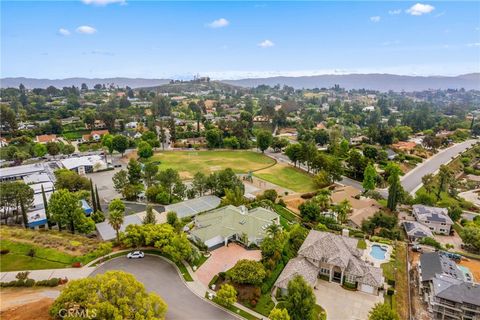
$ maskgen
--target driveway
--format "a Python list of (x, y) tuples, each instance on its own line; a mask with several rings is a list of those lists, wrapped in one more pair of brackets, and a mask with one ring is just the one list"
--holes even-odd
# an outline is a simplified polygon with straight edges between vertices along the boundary
[(375, 304), (383, 302), (383, 296), (378, 296), (365, 293), (358, 291), (351, 291), (344, 289), (337, 283), (332, 283), (322, 280), (318, 280), (314, 292), (317, 299), (317, 304), (323, 307), (327, 313), (327, 320), (363, 320), (368, 319), (368, 314)]
[(183, 319), (187, 320), (194, 319), (220, 319), (237, 319), (232, 315), (225, 311), (202, 299), (190, 291), (178, 274), (177, 270), (169, 263), (158, 257), (146, 255), (144, 259), (127, 259), (123, 257), (116, 258), (108, 261), (92, 273), (92, 275), (101, 274), (111, 270), (121, 270), (133, 274), (137, 280), (143, 283), (148, 291), (152, 291), (160, 295), (164, 301), (168, 304), (167, 319)]
[(220, 272), (225, 272), (234, 266), (237, 261), (244, 259), (254, 260), (259, 261), (261, 258), (261, 250), (247, 250), (235, 243), (231, 243), (227, 246), (221, 247), (211, 252), (211, 257), (203, 264), (200, 267), (195, 273), (201, 283), (207, 287), (213, 277)]

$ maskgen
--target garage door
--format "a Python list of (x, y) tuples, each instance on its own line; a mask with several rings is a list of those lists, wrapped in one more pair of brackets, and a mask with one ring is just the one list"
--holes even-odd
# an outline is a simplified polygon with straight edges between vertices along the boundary
[(376, 293), (375, 292), (375, 288), (372, 286), (364, 284), (361, 284), (359, 289), (360, 291), (372, 294)]
[(217, 236), (215, 237), (210, 239), (206, 241), (205, 240), (205, 245), (209, 248), (219, 245), (224, 243), (224, 238), (221, 236)]

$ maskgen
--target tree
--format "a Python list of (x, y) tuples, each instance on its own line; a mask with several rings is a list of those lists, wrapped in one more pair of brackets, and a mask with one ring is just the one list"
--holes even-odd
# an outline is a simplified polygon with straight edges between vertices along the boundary
[(153, 149), (151, 145), (148, 142), (144, 141), (140, 141), (138, 145), (137, 154), (143, 159), (147, 159), (153, 156)]
[(95, 185), (95, 192), (96, 196), (95, 196), (97, 203), (97, 205), (96, 206), (98, 211), (102, 212), (102, 208), (99, 195), (97, 185)]
[(248, 284), (257, 285), (261, 284), (263, 280), (266, 276), (266, 272), (264, 267), (262, 263), (254, 260), (242, 259), (237, 262), (234, 267), (227, 271), (227, 275), (234, 283), (243, 284)]
[(146, 208), (146, 214), (143, 220), (143, 224), (156, 224), (156, 218), (151, 205), (147, 205)]
[(449, 167), (445, 165), (441, 165), (439, 170), (438, 177), (438, 184), (437, 197), (437, 201), (440, 200), (441, 193), (442, 191), (446, 191), (448, 187), (452, 182), (454, 178), (453, 172), (452, 171)]
[(125, 205), (120, 199), (113, 199), (109, 205), (108, 210), (109, 208), (108, 222), (112, 227), (115, 230), (116, 234), (117, 244), (119, 241), (119, 231), (123, 223), (124, 223)]
[(92, 206), (93, 212), (96, 212), (97, 210), (97, 202), (95, 196), (94, 188), (93, 187), (93, 183), (91, 179), (90, 180), (90, 193)]
[(400, 198), (404, 192), (403, 188), (401, 185), (399, 176), (401, 171), (397, 164), (391, 163), (387, 164), (386, 173), (389, 175), (387, 180), (389, 185), (388, 193), (387, 206), (391, 211), (395, 211)]
[(398, 315), (395, 311), (395, 310), (391, 308), (389, 304), (383, 303), (382, 304), (378, 303), (372, 308), (372, 309), (369, 313), (369, 320), (397, 320), (399, 319)]
[(256, 134), (257, 146), (264, 154), (264, 151), (268, 149), (268, 147), (272, 144), (272, 140), (273, 138), (271, 132), (265, 130), (261, 130)]
[(90, 182), (88, 178), (80, 176), (79, 174), (73, 171), (66, 169), (60, 169), (55, 171), (55, 179), (56, 177), (55, 188), (58, 189), (66, 189), (71, 192), (76, 192), (82, 190), (90, 190)]
[(156, 293), (148, 293), (142, 283), (136, 280), (133, 275), (120, 271), (109, 271), (104, 274), (99, 274), (93, 277), (70, 281), (67, 287), (63, 289), (60, 295), (55, 301), (50, 309), (50, 315), (55, 318), (59, 318), (60, 315), (69, 311), (95, 312), (89, 315), (97, 319), (136, 319), (139, 317), (143, 319), (165, 319), (167, 308), (166, 304)]
[(171, 203), (174, 195), (181, 198), (184, 196), (185, 187), (182, 182), (180, 177), (177, 171), (169, 167), (168, 169), (160, 171), (158, 175), (157, 174), (157, 179), (160, 185), (166, 190), (169, 195), (169, 203)]
[[(72, 233), (76, 232), (75, 231), (76, 224), (83, 222), (80, 215), (84, 215), (83, 211), (80, 207), (79, 200), (73, 193), (65, 189), (59, 189), (52, 194), (49, 200), (48, 206), (52, 219), (57, 223), (60, 231), (63, 225), (67, 225)], [(80, 208), (80, 211), (76, 210)]]
[(293, 162), (295, 167), (296, 167), (297, 163), (301, 158), (301, 148), (300, 144), (289, 144), (285, 149), (285, 153), (290, 160), (291, 161)]
[(425, 191), (430, 194), (431, 193), (433, 192), (435, 181), (433, 174), (428, 174), (422, 177), (422, 181)]
[(43, 185), (43, 183), (41, 186), (42, 198), (44, 206), (45, 214), (46, 215), (48, 228), (51, 229), (52, 225), (52, 221), (51, 220), (49, 211), (48, 207), (48, 203)]
[(239, 187), (235, 187), (232, 191), (232, 189), (225, 189), (225, 197), (222, 199), (221, 204), (223, 206), (231, 205), (235, 206), (239, 206), (245, 204), (245, 200), (244, 193)]
[(46, 155), (47, 153), (47, 148), (44, 144), (36, 143), (33, 148), (34, 155), (37, 157), (42, 157)]
[(316, 187), (319, 188), (323, 188), (327, 187), (332, 183), (329, 173), (325, 170), (321, 170), (313, 177), (313, 181)]
[(284, 138), (274, 137), (273, 138), (271, 145), (275, 152), (280, 152), (281, 150), (289, 145), (289, 143), (288, 139)]
[(222, 133), (219, 129), (215, 128), (211, 129), (210, 129), (205, 132), (205, 138), (207, 142), (207, 147), (211, 149), (221, 147), (223, 143)]
[(128, 180), (129, 184), (135, 185), (141, 183), (142, 174), (142, 170), (141, 165), (138, 161), (133, 158), (132, 157), (129, 161), (128, 166), (127, 164)]
[(127, 150), (128, 146), (128, 139), (126, 136), (120, 135), (115, 135), (112, 142), (113, 144), (113, 149), (120, 153), (121, 153), (122, 157), (123, 157), (125, 151)]
[(128, 174), (126, 170), (121, 170), (119, 171), (113, 175), (112, 179), (114, 187), (115, 190), (120, 193), (124, 196), (124, 189), (128, 184), (129, 183), (128, 178)]
[(58, 155), (60, 152), (60, 148), (58, 143), (54, 142), (47, 142), (46, 146), (48, 154), (54, 156)]
[(371, 162), (369, 163), (365, 169), (364, 173), (364, 177), (362, 185), (365, 191), (374, 190), (375, 190), (376, 186), (376, 182), (377, 174), (375, 169)]
[(285, 298), (285, 306), (292, 320), (307, 320), (314, 319), (314, 310), (316, 303), (316, 299), (314, 293), (312, 289), (305, 281), (302, 276), (296, 275), (288, 284), (287, 290), (288, 292)]
[(228, 307), (232, 305), (236, 302), (237, 298), (237, 293), (234, 287), (228, 284), (223, 284), (217, 292), (215, 298), (218, 303), (224, 306)]
[(14, 111), (8, 105), (2, 104), (0, 106), (0, 122), (3, 127), (8, 128), (14, 132), (15, 132), (17, 128), (17, 124), (16, 115)]
[(451, 219), (455, 222), (459, 220), (461, 218), (463, 211), (458, 205), (454, 205), (456, 206), (449, 207), (448, 210), (448, 214)]
[(114, 138), (115, 137), (110, 134), (105, 134), (102, 138), (102, 146), (106, 148), (107, 148), (108, 151), (110, 155), (112, 154), (115, 148), (114, 149), (114, 144), (113, 142)]
[(27, 210), (33, 205), (34, 195), (33, 189), (31, 188), (27, 185), (23, 183), (18, 183), (18, 187), (16, 191), (16, 198), (21, 210), (22, 217), (25, 228), (28, 228), (28, 223)]
[(352, 209), (351, 205), (348, 199), (345, 199), (333, 207), (333, 211), (337, 213), (337, 217), (340, 223), (345, 223), (347, 220), (348, 216)]
[(198, 172), (194, 175), (193, 179), (192, 186), (195, 191), (199, 196), (203, 196), (205, 192), (207, 189), (207, 177), (202, 172)]
[(460, 232), (460, 236), (465, 245), (472, 247), (475, 251), (480, 251), (480, 227), (479, 222), (470, 222), (465, 225), (465, 226)]
[(273, 308), (275, 309), (272, 309), (269, 315), (268, 319), (273, 320), (290, 320), (290, 317), (287, 310), (285, 309)]
[(152, 162), (148, 162), (148, 163), (144, 165), (143, 172), (143, 177), (147, 187), (151, 186), (154, 180), (156, 175), (158, 172), (158, 165)]
[(178, 220), (177, 213), (173, 211), (169, 211), (168, 213), (167, 211), (167, 223), (171, 225), (172, 227), (176, 227), (178, 223)]

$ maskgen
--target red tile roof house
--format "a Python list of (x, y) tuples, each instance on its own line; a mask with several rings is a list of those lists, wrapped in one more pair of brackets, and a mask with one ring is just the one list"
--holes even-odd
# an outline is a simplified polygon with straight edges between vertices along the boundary
[(97, 130), (95, 131), (91, 131), (91, 133), (86, 135), (83, 135), (82, 137), (82, 141), (85, 142), (93, 140), (94, 141), (99, 141), (104, 135), (109, 134), (109, 131), (107, 130)]
[(57, 140), (57, 136), (54, 134), (50, 135), (40, 135), (36, 136), (35, 142), (43, 144), (50, 142), (56, 142)]

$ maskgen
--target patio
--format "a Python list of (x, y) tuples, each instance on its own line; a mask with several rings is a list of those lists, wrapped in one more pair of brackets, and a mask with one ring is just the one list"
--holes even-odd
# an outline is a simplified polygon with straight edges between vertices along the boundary
[(368, 319), (368, 313), (376, 303), (382, 303), (384, 299), (382, 295), (374, 295), (357, 291), (351, 291), (343, 288), (338, 284), (321, 280), (317, 280), (317, 284), (314, 290), (316, 296), (317, 304), (323, 307), (327, 311), (327, 320), (361, 320)]
[(237, 261), (244, 259), (254, 260), (259, 261), (261, 258), (261, 250), (247, 250), (241, 246), (235, 243), (231, 243), (227, 246), (221, 247), (212, 251), (211, 256), (195, 273), (201, 283), (207, 286), (213, 277), (220, 272), (225, 272), (234, 266)]

